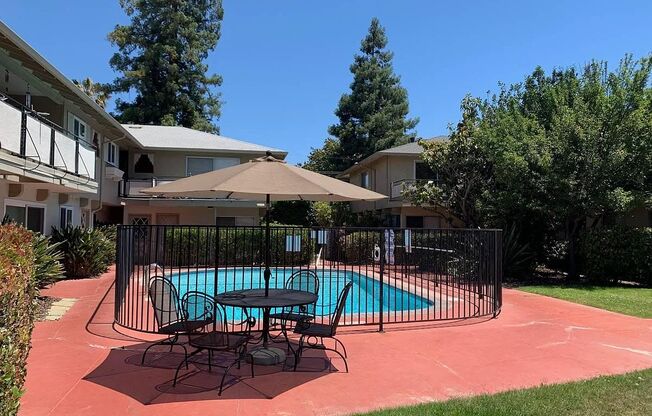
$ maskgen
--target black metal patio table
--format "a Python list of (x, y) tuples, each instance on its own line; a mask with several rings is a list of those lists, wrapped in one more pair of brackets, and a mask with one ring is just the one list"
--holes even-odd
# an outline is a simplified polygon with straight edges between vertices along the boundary
[(265, 289), (247, 289), (231, 291), (218, 294), (215, 298), (217, 302), (225, 306), (244, 308), (249, 308), (262, 309), (263, 313), (262, 345), (250, 352), (255, 364), (268, 365), (273, 365), (285, 361), (285, 352), (279, 348), (269, 347), (269, 334), (270, 330), (269, 317), (271, 308), (289, 307), (305, 305), (317, 302), (318, 297), (316, 294), (305, 291), (290, 289), (283, 289), (269, 288), (267, 295)]

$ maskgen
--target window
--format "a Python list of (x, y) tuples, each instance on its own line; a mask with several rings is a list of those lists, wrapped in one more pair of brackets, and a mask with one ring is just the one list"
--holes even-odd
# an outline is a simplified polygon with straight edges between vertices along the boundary
[(76, 139), (80, 139), (86, 141), (88, 141), (87, 136), (87, 131), (88, 129), (86, 123), (85, 123), (81, 120), (75, 116), (73, 116), (73, 132), (74, 136)]
[(186, 170), (186, 175), (189, 176), (200, 174), (232, 166), (238, 165), (240, 162), (240, 158), (220, 157), (216, 158), (200, 157), (191, 157), (187, 157)]
[(369, 189), (370, 187), (370, 181), (369, 172), (367, 171), (361, 173), (361, 187)]
[(21, 201), (7, 201), (5, 207), (5, 214), (10, 220), (20, 224), (33, 231), (44, 233), (45, 206), (32, 205)]
[(73, 225), (73, 209), (70, 207), (61, 206), (60, 211), (60, 228), (65, 228), (70, 225)]
[(152, 174), (154, 169), (152, 161), (154, 156), (145, 154), (136, 155), (137, 159), (134, 168), (134, 173), (147, 173)]
[(406, 216), (406, 227), (409, 228), (423, 228), (424, 221), (422, 216)]
[(83, 228), (90, 228), (90, 220), (91, 216), (90, 214), (90, 210), (84, 210), (86, 209), (82, 210), (81, 209), (80, 218), (80, 222)]
[(421, 161), (415, 161), (415, 179), (420, 180), (438, 180), (438, 173), (432, 170), (429, 165)]
[(255, 217), (249, 217), (243, 216), (239, 217), (235, 217), (218, 216), (216, 219), (216, 226), (255, 226)]
[(115, 144), (111, 142), (107, 142), (106, 147), (106, 162), (114, 166), (117, 166), (118, 162), (118, 148)]
[(205, 173), (213, 170), (213, 158), (191, 157), (187, 157), (187, 170), (186, 175), (189, 176)]

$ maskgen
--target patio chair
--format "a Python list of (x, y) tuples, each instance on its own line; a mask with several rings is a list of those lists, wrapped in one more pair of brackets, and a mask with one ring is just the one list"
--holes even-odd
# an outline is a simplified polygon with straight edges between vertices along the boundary
[(204, 320), (190, 320), (186, 318), (179, 308), (179, 300), (178, 293), (174, 285), (169, 278), (155, 274), (149, 281), (148, 295), (152, 306), (154, 310), (154, 317), (158, 327), (157, 333), (167, 335), (167, 338), (159, 341), (147, 347), (144, 352), (141, 361), (141, 365), (144, 364), (146, 355), (150, 348), (159, 345), (170, 345), (170, 353), (174, 346), (178, 345), (182, 347), (184, 351), (184, 355), (187, 359), (188, 353), (186, 347), (178, 342), (180, 336), (185, 336), (202, 329), (206, 326), (208, 322)]
[[(310, 321), (314, 319), (316, 310), (316, 302), (312, 304), (283, 308), (281, 312), (273, 313), (269, 315), (270, 319), (274, 319), (280, 322), (281, 329), (281, 333), (284, 337), (287, 344), (291, 350), (291, 346), (287, 334), (287, 326), (288, 322)], [(285, 285), (285, 289), (290, 289), (306, 291), (319, 295), (319, 280), (317, 274), (311, 270), (300, 270), (291, 274)]]
[[(213, 366), (213, 352), (235, 352), (235, 359), (229, 364), (225, 366), (217, 366), (226, 369), (221, 379), (218, 395), (221, 395), (226, 377), (233, 366), (240, 368), (241, 361), (247, 357), (247, 342), (251, 336), (244, 333), (229, 332), (229, 325), (227, 321), (226, 311), (222, 305), (216, 303), (212, 297), (202, 292), (191, 291), (185, 294), (182, 300), (182, 307), (186, 316), (194, 320), (207, 320), (213, 323), (214, 329), (204, 333), (197, 333), (189, 335), (189, 345), (196, 349), (177, 367), (172, 387), (176, 386), (179, 371), (185, 363), (187, 369), (188, 359), (202, 351), (208, 351), (208, 370), (211, 371)], [(254, 362), (251, 358), (251, 376), (254, 377)]]
[[(345, 346), (340, 340), (335, 337), (339, 322), (344, 308), (346, 304), (346, 300), (353, 284), (352, 282), (348, 282), (338, 296), (336, 307), (329, 324), (323, 324), (306, 321), (301, 321), (297, 322), (294, 332), (300, 335), (299, 346), (295, 356), (294, 370), (296, 370), (304, 350), (311, 349), (318, 349), (336, 352), (344, 361), (347, 373), (348, 371), (347, 354)], [(335, 344), (335, 348), (330, 348), (325, 345), (324, 341), (325, 337), (334, 340)], [(337, 348), (339, 344), (343, 350), (341, 353)]]

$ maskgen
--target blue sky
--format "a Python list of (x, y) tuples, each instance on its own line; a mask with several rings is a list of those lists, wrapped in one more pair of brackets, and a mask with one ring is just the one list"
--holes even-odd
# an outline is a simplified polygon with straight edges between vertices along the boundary
[[(417, 134), (427, 137), (446, 133), (448, 124), (458, 121), (460, 100), (467, 93), (484, 96), (500, 82), (518, 82), (537, 65), (547, 68), (582, 65), (594, 58), (608, 61), (613, 69), (626, 52), (638, 58), (652, 52), (651, 1), (479, 1), (341, 0), (321, 1), (287, 0), (273, 2), (254, 0), (224, 0), (225, 14), (221, 41), (208, 60), (210, 70), (223, 75), (223, 114), (219, 124), (223, 135), (289, 150), (290, 162), (304, 161), (311, 147), (319, 147), (327, 135), (327, 127), (336, 121), (333, 112), (342, 93), (346, 92), (351, 81), (349, 67), (373, 16), (378, 17), (387, 30), (390, 48), (395, 54), (394, 66), (409, 94), (411, 116), (420, 117)], [(107, 62), (114, 51), (105, 37), (115, 24), (127, 22), (117, 0), (25, 0), (4, 2), (0, 18), (71, 79), (88, 76), (106, 83), (115, 77)]]

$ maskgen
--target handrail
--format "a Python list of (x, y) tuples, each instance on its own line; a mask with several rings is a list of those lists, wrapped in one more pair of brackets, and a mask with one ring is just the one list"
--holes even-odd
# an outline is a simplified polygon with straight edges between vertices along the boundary
[[(65, 171), (62, 176), (55, 175), (56, 178), (61, 179), (65, 178), (68, 174), (72, 174), (78, 177), (87, 177), (86, 183), (96, 179), (94, 174), (89, 169), (80, 152), (80, 147), (91, 152), (95, 152), (97, 147), (80, 137), (76, 136), (71, 132), (42, 116), (36, 111), (25, 106), (6, 94), (0, 92), (0, 101), (7, 103), (7, 105), (21, 112), (20, 148), (19, 155), (35, 162), (35, 166), (29, 168), (25, 167), (26, 171), (35, 171), (42, 165), (46, 165), (56, 169)], [(50, 144), (50, 153), (46, 162), (40, 152), (28, 125), (29, 118), (35, 120), (40, 126), (44, 125), (51, 131)], [(75, 145), (74, 157), (75, 159), (75, 172), (71, 171), (55, 137), (56, 131), (66, 139), (71, 140)], [(25, 143), (28, 137), (36, 153), (35, 155), (27, 154), (27, 147)], [(64, 166), (57, 166), (54, 162), (54, 152), (57, 152)], [(80, 174), (78, 166), (80, 160), (86, 174)]]

